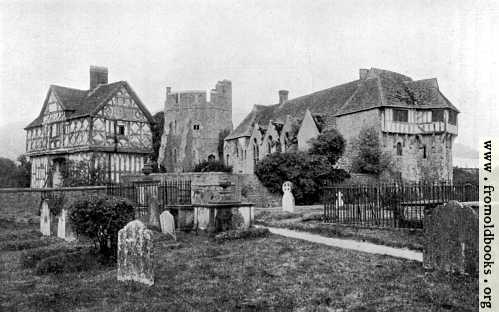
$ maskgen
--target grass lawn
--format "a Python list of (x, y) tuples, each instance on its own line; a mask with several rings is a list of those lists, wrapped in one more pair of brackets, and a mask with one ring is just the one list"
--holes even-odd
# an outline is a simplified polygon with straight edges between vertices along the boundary
[[(165, 241), (155, 248), (155, 286), (148, 287), (133, 283), (120, 283), (116, 281), (116, 268), (99, 266), (85, 271), (72, 273), (36, 275), (33, 269), (23, 268), (20, 262), (21, 250), (0, 250), (0, 311), (269, 311), (475, 311), (478, 299), (478, 280), (470, 277), (435, 273), (424, 273), (421, 263), (329, 247), (272, 235), (268, 237), (246, 240), (236, 240), (218, 243), (206, 236), (190, 234), (179, 234), (180, 248), (168, 249)], [(26, 240), (33, 227), (10, 224), (1, 224), (0, 235), (9, 235), (11, 240)], [(53, 238), (48, 246), (43, 245), (37, 248), (49, 248), (52, 244), (66, 244)], [(31, 240), (46, 240), (38, 235)]]
[(285, 228), (293, 230), (313, 233), (328, 237), (348, 238), (361, 241), (365, 241), (388, 246), (402, 248), (408, 248), (414, 250), (422, 251), (424, 241), (423, 231), (420, 229), (407, 229), (383, 228), (371, 228), (332, 224), (328, 224), (320, 221), (323, 214), (321, 210), (316, 208), (308, 210), (304, 207), (300, 207), (296, 213), (283, 212), (279, 210), (267, 210), (259, 209), (255, 214), (255, 223), (263, 225), (273, 227)]

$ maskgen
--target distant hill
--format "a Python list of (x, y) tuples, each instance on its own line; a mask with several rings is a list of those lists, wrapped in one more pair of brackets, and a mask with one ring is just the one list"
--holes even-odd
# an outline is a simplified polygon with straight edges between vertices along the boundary
[(14, 160), (21, 154), (25, 153), (25, 133), (24, 128), (30, 121), (19, 121), (0, 126), (0, 157), (8, 158)]
[(472, 148), (466, 145), (459, 143), (455, 143), (453, 147), (453, 166), (464, 168), (477, 168), (479, 164), (479, 154), (478, 150)]

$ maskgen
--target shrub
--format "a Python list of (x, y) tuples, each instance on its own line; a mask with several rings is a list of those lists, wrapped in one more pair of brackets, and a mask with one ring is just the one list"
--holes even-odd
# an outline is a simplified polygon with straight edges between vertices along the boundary
[(344, 151), (345, 145), (345, 140), (338, 131), (332, 129), (324, 131), (315, 138), (309, 141), (311, 145), (309, 152), (309, 154), (314, 155), (325, 156), (332, 165), (334, 165), (342, 155)]
[(97, 255), (93, 254), (90, 250), (86, 249), (87, 250), (81, 249), (83, 250), (79, 250), (66, 253), (61, 253), (51, 256), (45, 258), (39, 261), (35, 269), (35, 274), (40, 275), (52, 273), (58, 274), (61, 273), (76, 272), (83, 271), (98, 267), (99, 263)]
[(232, 172), (232, 167), (230, 166), (226, 166), (222, 161), (214, 160), (205, 160), (200, 163), (196, 165), (193, 169), (194, 172)]
[(126, 199), (122, 198), (99, 195), (100, 196), (87, 196), (79, 199), (72, 203), (69, 208), (69, 219), (73, 229), (78, 234), (93, 240), (95, 244), (99, 246), (100, 253), (108, 257), (115, 257), (117, 250), (118, 231), (128, 223), (134, 219), (134, 208), (132, 203)]
[(326, 181), (330, 181), (334, 183), (342, 181), (350, 175), (342, 169), (334, 169), (326, 156), (318, 155), (310, 155), (304, 152), (297, 152), (295, 153), (273, 153), (257, 163), (255, 173), (264, 186), (266, 186), (270, 192), (277, 194), (281, 194), (282, 184), (286, 181), (291, 181), (293, 184), (293, 194), (297, 204), (312, 204), (320, 201), (320, 195), (321, 187)]
[(391, 156), (389, 154), (382, 151), (378, 133), (375, 128), (363, 128), (359, 134), (358, 138), (354, 144), (359, 152), (358, 155), (353, 158), (352, 165), (352, 170), (355, 172), (371, 174), (375, 174), (377, 175), (391, 168), (392, 162)]

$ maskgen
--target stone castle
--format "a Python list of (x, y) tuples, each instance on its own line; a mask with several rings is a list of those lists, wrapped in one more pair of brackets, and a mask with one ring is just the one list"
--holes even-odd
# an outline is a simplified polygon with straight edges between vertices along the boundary
[(204, 160), (220, 160), (222, 135), (231, 131), (233, 127), (232, 122), (232, 90), (231, 81), (223, 80), (217, 83), (214, 89), (209, 92), (209, 100), (205, 91), (184, 91), (172, 92), (170, 87), (167, 87), (164, 108), (164, 128), (158, 160), (159, 165), (165, 168), (167, 172), (184, 172), (191, 171), (194, 166)]
[(234, 173), (253, 173), (257, 161), (274, 152), (284, 152), (292, 149), (307, 150), (309, 146), (308, 142), (324, 130), (334, 128), (342, 134), (347, 143), (343, 157), (338, 162), (339, 167), (351, 171), (353, 159), (358, 152), (355, 142), (363, 128), (374, 128), (379, 136), (383, 151), (391, 155), (396, 178), (407, 182), (426, 181), (452, 181), (452, 144), (458, 132), (457, 121), (458, 109), (441, 93), (436, 78), (415, 81), (404, 75), (381, 69), (361, 69), (357, 80), (293, 99), (288, 99), (288, 91), (284, 90), (279, 91), (279, 103), (268, 106), (256, 105), (246, 118), (225, 139), (224, 151), (226, 164), (233, 166)]

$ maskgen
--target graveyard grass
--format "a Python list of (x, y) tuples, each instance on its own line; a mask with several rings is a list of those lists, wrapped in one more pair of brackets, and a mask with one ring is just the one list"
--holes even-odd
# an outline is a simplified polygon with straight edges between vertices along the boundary
[[(477, 279), (471, 277), (431, 272), (425, 272), (420, 263), (358, 252), (333, 248), (307, 242), (272, 235), (268, 237), (246, 240), (235, 240), (218, 243), (206, 236), (191, 234), (179, 234), (180, 248), (169, 249), (165, 241), (155, 249), (155, 286), (149, 287), (131, 282), (123, 283), (117, 281), (115, 267), (96, 266), (80, 272), (58, 274), (36, 275), (33, 269), (23, 268), (20, 264), (21, 250), (0, 249), (0, 310), (5, 311), (233, 311), (263, 311), (268, 310), (289, 311), (476, 311), (478, 288)], [(1, 221), (0, 236), (3, 249), (7, 237), (10, 242), (22, 241), (43, 242), (26, 245), (42, 248), (56, 244), (68, 244), (59, 240), (43, 238), (36, 234), (37, 225), (28, 226)]]

